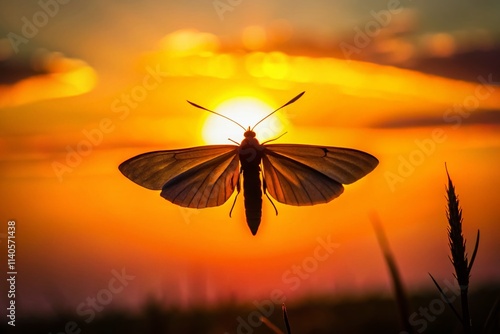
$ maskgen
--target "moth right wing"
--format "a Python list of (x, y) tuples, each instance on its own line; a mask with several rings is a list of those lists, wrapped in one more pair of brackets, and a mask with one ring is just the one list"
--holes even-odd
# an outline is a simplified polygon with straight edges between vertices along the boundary
[(239, 161), (237, 151), (239, 146), (229, 145), (211, 145), (177, 150), (157, 151), (145, 153), (132, 158), (120, 164), (119, 169), (125, 176), (134, 182), (146, 188), (154, 190), (162, 190), (161, 196), (175, 204), (185, 207), (196, 208), (202, 208), (222, 205), (233, 193), (239, 176)]
[(262, 158), (264, 170), (263, 174), (267, 189), (273, 198), (284, 204), (300, 206), (311, 205), (328, 202), (341, 195), (343, 191), (343, 184), (350, 184), (361, 178), (373, 170), (378, 164), (378, 160), (370, 154), (357, 150), (337, 147), (291, 144), (270, 144), (264, 146), (264, 153)]

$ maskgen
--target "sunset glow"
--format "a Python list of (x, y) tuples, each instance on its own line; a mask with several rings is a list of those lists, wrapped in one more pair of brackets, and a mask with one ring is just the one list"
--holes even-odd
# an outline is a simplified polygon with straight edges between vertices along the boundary
[[(252, 128), (262, 119), (273, 111), (271, 107), (258, 99), (249, 97), (234, 98), (224, 102), (214, 110), (214, 111), (230, 118), (241, 125), (246, 129), (249, 127)], [(203, 138), (207, 144), (228, 143), (228, 138), (238, 142), (243, 138), (243, 129), (236, 124), (219, 116), (211, 113), (207, 118), (202, 131)], [(279, 116), (274, 114), (261, 123), (255, 131), (258, 133), (258, 139), (262, 142), (276, 137), (281, 134), (284, 128)]]
[[(93, 1), (59, 4), (57, 13), (48, 16), (46, 26), (36, 25), (37, 33), (21, 25), (27, 20), (44, 18), (36, 1), (19, 7), (10, 1), (0, 5), (0, 132), (0, 188), (3, 192), (0, 214), (0, 244), (4, 245), (7, 221), (16, 220), (18, 237), (19, 289), (16, 297), (24, 316), (59, 316), (60, 309), (71, 315), (85, 333), (95, 330), (76, 311), (80, 304), (106, 290), (114, 271), (124, 270), (134, 278), (103, 307), (102, 319), (115, 310), (131, 310), (141, 316), (150, 299), (180, 312), (197, 307), (263, 302), (277, 289), (292, 307), (317, 297), (330, 300), (371, 295), (393, 297), (392, 281), (370, 219), (378, 215), (409, 294), (436, 290), (427, 273), (431, 272), (440, 283), (453, 278), (448, 246), (445, 203), (446, 165), (455, 185), (464, 214), (463, 230), (469, 255), (477, 230), (481, 229), (481, 243), (471, 277), (473, 289), (500, 282), (500, 220), (498, 167), (500, 163), (500, 91), (497, 60), (500, 50), (500, 28), (462, 28), (458, 19), (467, 14), (468, 25), (489, 19), (474, 13), (494, 13), (490, 3), (478, 6), (477, 11), (460, 11), (462, 7), (410, 2), (389, 17), (381, 3), (222, 1), (226, 6), (214, 10), (212, 2), (129, 2), (111, 5)], [(143, 188), (123, 175), (117, 167), (128, 159), (148, 152), (186, 149), (207, 145), (239, 145), (247, 128), (255, 130), (257, 141), (349, 148), (373, 154), (380, 163), (367, 176), (345, 186), (342, 195), (323, 205), (288, 206), (262, 194), (262, 221), (254, 237), (246, 224), (244, 193), (236, 188), (226, 202), (216, 207), (193, 209), (179, 206), (161, 197), (164, 181), (160, 172), (152, 177), (159, 185)], [(206, 333), (236, 333), (235, 318)], [(139, 168), (169, 169), (165, 159)], [(302, 92), (300, 99), (261, 120)], [(24, 39), (12, 49), (12, 32)], [(235, 122), (192, 105), (188, 101), (225, 116)], [(44, 332), (60, 333), (64, 328), (50, 328)], [(0, 298), (0, 308), (5, 310), (7, 299)], [(446, 17), (450, 10), (464, 15)], [(174, 172), (184, 173), (188, 162)], [(265, 176), (260, 169), (261, 188)], [(235, 183), (227, 185), (227, 196)], [(198, 170), (190, 176), (205, 175)]]

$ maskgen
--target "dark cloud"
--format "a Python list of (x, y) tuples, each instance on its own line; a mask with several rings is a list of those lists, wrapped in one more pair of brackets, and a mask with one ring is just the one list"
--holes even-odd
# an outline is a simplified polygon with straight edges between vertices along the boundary
[[(402, 117), (394, 118), (385, 120), (372, 124), (372, 128), (390, 129), (405, 128), (424, 127), (451, 126), (457, 124), (457, 118), (451, 118), (445, 119), (443, 115), (442, 117), (411, 117), (413, 118)], [(479, 110), (473, 112), (466, 118), (460, 118), (461, 125), (500, 125), (500, 110)]]

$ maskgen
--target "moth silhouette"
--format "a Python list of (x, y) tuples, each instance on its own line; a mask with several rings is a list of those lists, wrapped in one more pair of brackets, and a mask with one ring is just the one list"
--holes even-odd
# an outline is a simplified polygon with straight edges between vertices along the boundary
[[(161, 190), (161, 196), (179, 206), (193, 208), (205, 208), (223, 205), (236, 189), (238, 195), (241, 189), (240, 176), (243, 173), (243, 189), (246, 219), (252, 234), (256, 235), (261, 221), (262, 209), (262, 193), (269, 195), (281, 203), (298, 206), (314, 205), (331, 201), (343, 193), (343, 185), (355, 182), (373, 170), (378, 164), (378, 160), (370, 154), (354, 149), (336, 147), (292, 144), (266, 144), (271, 141), (260, 143), (256, 138), (255, 127), (265, 119), (284, 107), (298, 100), (305, 93), (302, 92), (284, 105), (270, 113), (251, 128), (246, 129), (235, 121), (227, 117), (188, 101), (191, 105), (218, 115), (238, 124), (244, 131), (244, 138), (240, 145), (210, 145), (183, 149), (148, 152), (134, 157), (120, 164), (119, 169), (126, 177), (139, 185), (152, 190)], [(262, 185), (260, 174), (262, 170)]]

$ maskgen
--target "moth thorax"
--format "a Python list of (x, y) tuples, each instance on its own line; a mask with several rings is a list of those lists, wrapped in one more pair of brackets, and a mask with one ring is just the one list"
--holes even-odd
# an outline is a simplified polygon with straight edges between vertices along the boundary
[(260, 145), (259, 141), (254, 137), (245, 136), (245, 139), (242, 141), (241, 146), (244, 148), (249, 147), (258, 148)]

